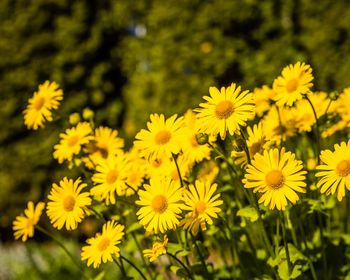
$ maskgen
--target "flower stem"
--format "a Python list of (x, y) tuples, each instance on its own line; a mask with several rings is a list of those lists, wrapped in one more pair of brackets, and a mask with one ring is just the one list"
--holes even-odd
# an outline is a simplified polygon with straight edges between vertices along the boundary
[[(315, 129), (314, 131), (316, 139), (316, 146), (317, 150), (316, 151), (316, 155), (318, 155), (319, 155), (321, 150), (320, 139), (320, 132), (319, 123), (316, 111), (311, 101), (307, 95), (305, 95), (305, 99), (307, 100), (310, 105), (314, 115), (316, 123)], [(320, 159), (319, 156), (317, 156), (317, 161), (318, 165), (320, 163), (319, 160)]]
[(282, 223), (281, 222), (282, 228), (282, 235), (285, 249), (287, 261), (289, 275), (291, 274), (292, 270), (292, 266), (290, 258), (289, 250), (288, 245), (286, 238), (286, 229), (284, 213), (282, 212), (281, 214), (280, 212)]
[(179, 177), (181, 189), (184, 185), (183, 180), (181, 174), (177, 161), (177, 159), (176, 155), (172, 153), (172, 156), (174, 160), (174, 162), (176, 166), (177, 172)]
[(149, 266), (148, 266), (142, 251), (142, 249), (139, 242), (138, 242), (137, 238), (135, 234), (135, 232), (132, 232), (131, 234), (134, 241), (140, 253), (143, 263), (146, 268), (148, 273), (151, 277), (152, 278), (153, 278), (153, 274), (152, 271)]
[(121, 255), (120, 254), (120, 259), (123, 260), (124, 260), (130, 265), (139, 273), (142, 278), (142, 279), (147, 280), (147, 279), (140, 269), (129, 260), (125, 257)]
[(190, 270), (185, 266), (183, 262), (174, 255), (168, 252), (167, 253), (168, 257), (169, 256), (178, 262), (184, 269), (188, 275), (189, 279), (194, 280), (194, 279)]
[(192, 240), (195, 246), (201, 263), (205, 271), (206, 275), (210, 276), (209, 275), (209, 271), (208, 271), (206, 263), (204, 258), (202, 254), (201, 255), (200, 247), (199, 249), (197, 242), (196, 244), (196, 240), (193, 234), (191, 233), (190, 232), (192, 239)]

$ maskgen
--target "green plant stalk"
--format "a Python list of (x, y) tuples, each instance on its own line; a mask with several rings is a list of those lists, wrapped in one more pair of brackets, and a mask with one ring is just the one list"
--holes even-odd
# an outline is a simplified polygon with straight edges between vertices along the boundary
[(316, 149), (317, 160), (317, 164), (321, 163), (320, 162), (320, 158), (319, 155), (321, 150), (320, 135), (319, 121), (317, 115), (316, 111), (311, 101), (307, 95), (305, 95), (305, 99), (307, 100), (310, 105), (313, 112), (315, 118), (316, 124), (314, 131), (314, 132), (316, 139), (316, 145), (317, 151)]
[(298, 240), (296, 236), (296, 233), (292, 223), (290, 219), (290, 213), (288, 208), (286, 211), (286, 216), (288, 227), (290, 230), (292, 235), (292, 239), (294, 244), (296, 248), (300, 248)]
[(285, 221), (284, 212), (282, 212), (280, 213), (282, 222), (281, 224), (282, 226), (282, 235), (285, 249), (287, 261), (289, 275), (291, 274), (292, 270), (292, 266), (290, 258), (289, 250), (288, 245), (286, 238), (286, 228)]
[(194, 279), (190, 270), (186, 267), (184, 263), (174, 255), (168, 252), (167, 253), (168, 257), (169, 256), (179, 263), (184, 269), (188, 275), (189, 279), (194, 280)]
[(177, 172), (179, 177), (180, 183), (181, 188), (185, 186), (184, 185), (180, 170), (180, 168), (179, 168), (175, 154), (172, 153), (172, 156), (174, 160), (174, 162), (176, 166)]
[(115, 263), (116, 263), (121, 272), (124, 279), (128, 279), (128, 277), (126, 273), (125, 269), (123, 265), (119, 263), (115, 257), (113, 257), (114, 264)]
[[(176, 230), (175, 233), (178, 241), (181, 246), (181, 247), (185, 247), (186, 248), (185, 244), (182, 240), (182, 239), (178, 230)], [(190, 266), (190, 262), (189, 261), (188, 256), (185, 256), (184, 258), (187, 265)]]
[(140, 269), (135, 265), (128, 259), (125, 257), (121, 255), (120, 254), (121, 263), (122, 265), (122, 260), (124, 260), (137, 271), (142, 278), (142, 279), (147, 280), (147, 279)]
[(140, 245), (134, 232), (131, 233), (131, 234), (134, 241), (140, 253), (141, 257), (142, 260), (144, 265), (146, 268), (148, 273), (153, 280), (153, 275), (152, 271), (147, 263), (145, 257), (144, 257), (142, 249)]
[(196, 242), (195, 238), (192, 233), (190, 233), (192, 238), (192, 240), (195, 246), (201, 263), (207, 275), (209, 275), (209, 272), (204, 258), (200, 251), (200, 248), (199, 248), (197, 243)]
[(276, 228), (275, 243), (275, 255), (278, 255), (279, 247), (280, 229), (279, 231), (280, 227), (280, 219), (277, 219), (276, 222)]

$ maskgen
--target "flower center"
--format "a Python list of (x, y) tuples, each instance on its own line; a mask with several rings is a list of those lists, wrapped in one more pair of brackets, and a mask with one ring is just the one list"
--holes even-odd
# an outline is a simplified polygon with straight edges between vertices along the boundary
[(166, 211), (166, 210), (168, 206), (167, 199), (162, 195), (158, 195), (154, 197), (152, 201), (151, 206), (155, 212), (160, 213), (160, 214)]
[(119, 175), (117, 170), (112, 170), (108, 172), (106, 178), (107, 185), (108, 183), (109, 185), (114, 183), (117, 180), (118, 176)]
[(68, 139), (68, 146), (71, 147), (75, 145), (76, 145), (79, 140), (80, 139), (78, 135), (75, 135), (71, 137)]
[(155, 139), (156, 144), (160, 145), (164, 145), (164, 144), (168, 143), (171, 137), (171, 133), (170, 132), (166, 130), (161, 130), (163, 131), (160, 131), (156, 134)]
[(205, 202), (200, 201), (198, 202), (197, 203), (195, 209), (195, 211), (197, 215), (201, 214), (205, 211), (206, 207), (207, 206)]
[(102, 252), (106, 250), (110, 243), (110, 242), (109, 238), (104, 238), (99, 242), (98, 246), (98, 250)]
[(42, 108), (45, 103), (45, 98), (43, 97), (39, 97), (34, 101), (33, 105), (34, 109), (38, 111)]
[(27, 219), (26, 228), (27, 230), (31, 229), (35, 223), (34, 219), (33, 218), (29, 218)]
[(70, 195), (69, 195), (65, 197), (63, 201), (63, 205), (64, 209), (68, 212), (70, 212), (74, 209), (75, 203), (76, 202), (74, 197)]
[(343, 160), (339, 162), (336, 167), (336, 171), (339, 176), (344, 177), (348, 176), (350, 173), (350, 161), (348, 160)]
[(266, 184), (270, 187), (274, 189), (278, 189), (282, 187), (284, 182), (284, 177), (281, 171), (279, 170), (273, 170), (266, 174), (265, 178)]
[(215, 113), (218, 119), (226, 119), (230, 117), (234, 111), (233, 103), (231, 101), (225, 100), (217, 104), (215, 109)]
[(298, 86), (298, 80), (296, 79), (290, 79), (286, 84), (286, 88), (288, 92), (289, 93), (290, 93), (296, 90)]

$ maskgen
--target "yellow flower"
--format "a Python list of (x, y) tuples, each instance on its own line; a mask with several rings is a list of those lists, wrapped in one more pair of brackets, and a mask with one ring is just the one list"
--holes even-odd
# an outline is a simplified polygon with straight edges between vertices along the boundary
[[(179, 183), (180, 183), (180, 180), (179, 173), (176, 166), (174, 159), (172, 159), (164, 162), (164, 173), (159, 175), (160, 176), (166, 176), (171, 178), (174, 182)], [(176, 159), (177, 164), (179, 168), (180, 173), (182, 180), (187, 180), (188, 177), (191, 170), (192, 165), (184, 156), (180, 154)]]
[(34, 233), (34, 229), (35, 225), (39, 222), (40, 217), (45, 206), (44, 202), (39, 202), (34, 208), (34, 203), (31, 201), (29, 201), (27, 207), (28, 208), (24, 210), (24, 215), (17, 216), (13, 223), (14, 236), (16, 240), (20, 238), (21, 238), (24, 243), (28, 238), (29, 237), (33, 237)]
[(321, 177), (318, 183), (317, 182), (317, 187), (320, 188), (321, 193), (331, 194), (333, 195), (337, 190), (337, 198), (340, 202), (345, 195), (345, 188), (350, 191), (350, 139), (348, 143), (342, 142), (339, 144), (334, 145), (334, 152), (329, 150), (325, 150), (321, 151), (320, 158), (324, 164), (316, 166), (316, 169), (321, 170), (315, 174), (317, 177)]
[(176, 154), (180, 151), (179, 142), (179, 137), (182, 133), (182, 127), (183, 117), (177, 118), (177, 114), (165, 120), (164, 114), (159, 115), (157, 114), (151, 114), (150, 119), (151, 121), (147, 123), (148, 130), (143, 129), (136, 135), (134, 143), (135, 147), (140, 150), (140, 155), (146, 158), (157, 159), (161, 156), (165, 155), (170, 158), (172, 154)]
[(214, 135), (220, 134), (221, 138), (225, 139), (227, 131), (231, 135), (239, 132), (240, 126), (246, 126), (246, 121), (254, 118), (255, 113), (254, 110), (255, 104), (254, 106), (253, 94), (246, 91), (241, 92), (241, 87), (237, 87), (233, 82), (230, 86), (226, 88), (222, 87), (220, 92), (216, 87), (210, 87), (209, 89), (210, 97), (206, 96), (202, 97), (208, 102), (199, 104), (200, 108), (195, 110), (198, 114), (198, 120), (200, 121), (201, 129), (204, 132)]
[(67, 230), (73, 230), (77, 228), (78, 223), (80, 223), (84, 217), (88, 209), (87, 208), (91, 203), (91, 199), (88, 192), (81, 192), (84, 187), (88, 186), (84, 183), (82, 183), (80, 177), (74, 182), (72, 178), (68, 180), (65, 176), (59, 183), (59, 185), (54, 183), (50, 193), (48, 197), (50, 201), (47, 206), (47, 214), (50, 219), (51, 223), (55, 228), (60, 229), (65, 225)]
[(207, 182), (214, 182), (220, 170), (217, 164), (214, 160), (208, 160), (210, 161), (205, 161), (201, 163), (200, 168), (197, 175), (197, 179)]
[(77, 126), (66, 130), (65, 133), (61, 133), (60, 136), (61, 139), (59, 144), (56, 144), (54, 147), (55, 150), (52, 156), (60, 162), (58, 163), (63, 163), (64, 160), (72, 161), (74, 155), (79, 154), (83, 145), (88, 143), (94, 137), (90, 135), (92, 131), (90, 124), (86, 122), (81, 122)]
[(288, 106), (292, 106), (295, 101), (302, 99), (302, 95), (310, 92), (310, 88), (314, 85), (310, 82), (312, 82), (313, 78), (311, 66), (304, 63), (297, 62), (297, 63), (293, 65), (291, 64), (283, 69), (281, 75), (274, 80), (273, 85), (273, 89), (276, 93), (275, 100), (277, 101), (277, 105), (282, 106), (286, 104)]
[(271, 88), (265, 85), (260, 88), (255, 88), (253, 95), (255, 103), (255, 110), (258, 116), (262, 116), (265, 112), (269, 110), (271, 106), (270, 104), (276, 94)]
[(116, 156), (119, 152), (123, 151), (124, 144), (124, 140), (118, 137), (118, 131), (112, 129), (108, 127), (99, 127), (95, 129), (95, 134), (93, 140), (86, 146), (85, 152), (89, 154), (88, 158), (84, 159), (84, 161), (88, 168), (92, 169), (95, 167), (99, 160), (104, 159), (110, 158)]
[(270, 210), (276, 208), (279, 210), (284, 210), (288, 203), (287, 199), (294, 205), (299, 199), (297, 192), (306, 193), (305, 186), (306, 188), (305, 177), (306, 171), (302, 171), (303, 167), (302, 162), (295, 159), (295, 155), (290, 152), (285, 152), (284, 148), (280, 151), (276, 148), (265, 152), (262, 154), (256, 154), (252, 161), (251, 165), (248, 165), (243, 183), (245, 188), (253, 188), (254, 193), (255, 192), (263, 193), (259, 200), (259, 203), (264, 203), (265, 206), (269, 205)]
[(146, 172), (146, 177), (149, 178), (160, 177), (164, 177), (164, 174), (166, 174), (168, 170), (167, 171), (167, 166), (169, 166), (170, 159), (168, 157), (164, 156), (162, 157), (157, 158), (159, 159), (150, 159), (146, 161), (145, 160)]
[(181, 223), (185, 229), (190, 229), (195, 236), (199, 232), (199, 226), (202, 230), (206, 230), (206, 224), (207, 222), (210, 226), (213, 222), (212, 218), (218, 218), (217, 212), (218, 214), (221, 210), (218, 206), (224, 203), (220, 198), (220, 194), (215, 194), (217, 188), (217, 184), (213, 184), (206, 182), (202, 182), (197, 180), (194, 185), (189, 185), (189, 190), (186, 190), (184, 197), (185, 205), (182, 209), (190, 211)]
[(142, 184), (146, 176), (146, 160), (142, 158), (140, 158), (138, 154), (138, 150), (133, 147), (130, 151), (126, 153), (126, 157), (127, 159), (131, 164), (128, 165), (128, 167), (125, 172), (126, 172), (126, 176), (127, 178), (126, 182), (127, 186), (125, 193), (126, 197), (134, 194), (139, 188)]
[[(264, 150), (268, 148), (272, 141), (268, 141), (264, 133), (263, 127), (261, 123), (257, 124), (259, 125), (254, 124), (253, 129), (250, 127), (247, 128), (248, 138), (246, 142), (248, 147), (249, 151), (250, 158), (253, 158), (256, 153), (260, 153)], [(243, 151), (232, 151), (231, 156), (236, 159), (235, 160), (235, 164), (239, 165), (244, 166), (247, 164), (247, 158), (246, 153), (243, 149)]]
[(116, 195), (121, 196), (125, 194), (126, 186), (125, 184), (127, 179), (127, 171), (129, 163), (122, 152), (119, 155), (112, 158), (100, 160), (96, 168), (96, 173), (93, 175), (92, 180), (95, 186), (90, 190), (91, 194), (105, 200), (107, 204), (115, 204), (116, 200)]
[(169, 229), (175, 229), (179, 223), (179, 215), (182, 211), (183, 204), (182, 199), (183, 199), (182, 194), (183, 192), (179, 185), (167, 178), (155, 178), (150, 180), (150, 184), (144, 184), (145, 190), (140, 190), (138, 193), (140, 200), (136, 201), (136, 204), (141, 206), (140, 210), (136, 213), (141, 224), (145, 227), (146, 231), (157, 233), (161, 232), (162, 233)]
[(33, 97), (29, 99), (29, 103), (27, 107), (24, 111), (24, 122), (28, 129), (37, 129), (44, 126), (43, 123), (46, 121), (51, 121), (53, 120), (51, 111), (58, 108), (63, 97), (63, 92), (55, 82), (50, 83), (49, 81), (45, 81), (45, 83), (39, 86), (39, 90), (34, 93)]
[(154, 262), (158, 257), (164, 254), (166, 254), (166, 248), (168, 243), (168, 239), (167, 236), (164, 236), (164, 240), (162, 241), (158, 241), (154, 242), (151, 249), (147, 249), (143, 250), (143, 252), (144, 256), (149, 258), (150, 262)]
[(97, 233), (94, 237), (87, 240), (88, 245), (83, 247), (81, 255), (82, 260), (87, 260), (87, 264), (89, 267), (92, 263), (94, 268), (100, 267), (101, 261), (105, 263), (108, 261), (113, 262), (113, 256), (120, 257), (120, 249), (116, 246), (120, 243), (122, 238), (124, 234), (124, 226), (119, 224), (115, 221), (109, 221), (103, 225), (102, 233)]

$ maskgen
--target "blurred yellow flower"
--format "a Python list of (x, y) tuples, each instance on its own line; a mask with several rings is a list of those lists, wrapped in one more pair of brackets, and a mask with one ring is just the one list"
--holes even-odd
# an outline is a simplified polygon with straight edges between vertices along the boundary
[(59, 143), (54, 146), (54, 150), (53, 157), (58, 160), (59, 163), (63, 163), (64, 160), (72, 161), (74, 155), (79, 154), (83, 145), (87, 143), (94, 138), (91, 134), (92, 130), (90, 124), (86, 122), (81, 122), (75, 127), (70, 128), (66, 129), (65, 133), (61, 133), (60, 136), (61, 139)]
[(150, 184), (145, 184), (144, 186), (145, 190), (138, 191), (139, 199), (136, 204), (141, 206), (141, 207), (137, 214), (140, 224), (144, 226), (147, 231), (157, 233), (163, 233), (169, 229), (175, 229), (179, 223), (179, 215), (182, 211), (183, 203), (183, 199), (182, 195), (183, 191), (179, 184), (172, 181), (168, 178), (158, 178), (150, 179)]
[(285, 210), (289, 200), (294, 205), (299, 199), (297, 192), (306, 193), (305, 186), (306, 188), (305, 177), (306, 171), (302, 171), (303, 167), (302, 161), (296, 160), (294, 154), (290, 152), (285, 152), (284, 148), (280, 151), (276, 148), (265, 152), (262, 154), (256, 154), (252, 161), (251, 165), (248, 165), (243, 183), (245, 188), (252, 188), (254, 192), (258, 192), (262, 194), (259, 200), (259, 203), (263, 203), (271, 209)]
[(325, 193), (328, 195), (337, 193), (337, 198), (340, 202), (345, 195), (345, 188), (350, 191), (350, 139), (348, 143), (342, 142), (334, 145), (334, 152), (329, 150), (325, 150), (321, 151), (320, 158), (324, 164), (319, 165), (315, 168), (321, 171), (316, 173), (316, 177), (321, 177), (317, 184), (317, 187), (320, 188), (321, 193)]
[(281, 106), (285, 105), (292, 106), (295, 101), (302, 99), (303, 95), (309, 93), (311, 87), (313, 86), (312, 82), (313, 78), (311, 66), (304, 63), (297, 62), (297, 63), (293, 65), (291, 64), (285, 67), (282, 71), (281, 75), (274, 80), (273, 85), (273, 89), (276, 93), (275, 100), (277, 101), (277, 105)]
[(168, 239), (167, 236), (164, 236), (164, 240), (162, 241), (159, 240), (159, 241), (154, 242), (151, 249), (147, 249), (143, 250), (143, 253), (145, 257), (149, 258), (150, 262), (154, 262), (158, 257), (164, 254), (166, 254), (166, 248), (168, 243)]
[(276, 94), (274, 90), (273, 90), (269, 87), (265, 85), (260, 88), (255, 88), (253, 94), (254, 99), (255, 103), (255, 110), (258, 116), (262, 116), (265, 112), (269, 110), (271, 106), (270, 104), (275, 96)]
[(73, 230), (77, 228), (78, 223), (80, 223), (88, 210), (87, 208), (91, 203), (91, 199), (88, 192), (81, 192), (83, 188), (87, 187), (87, 184), (83, 183), (79, 177), (75, 182), (73, 179), (68, 179), (65, 176), (59, 183), (59, 185), (54, 183), (52, 187), (51, 191), (48, 197), (49, 201), (47, 207), (47, 214), (50, 219), (51, 224), (58, 229), (62, 229), (65, 224), (67, 230)]
[(239, 132), (240, 126), (245, 126), (248, 119), (253, 119), (255, 114), (254, 110), (255, 104), (254, 106), (253, 94), (246, 91), (241, 92), (241, 87), (236, 87), (236, 84), (232, 83), (228, 88), (222, 87), (220, 92), (216, 87), (210, 87), (209, 89), (210, 97), (206, 96), (202, 97), (208, 102), (204, 103), (200, 103), (199, 106), (202, 107), (195, 110), (198, 114), (197, 116), (201, 126), (201, 131), (214, 135), (220, 134), (221, 139), (225, 139), (227, 132), (231, 135)]
[(87, 260), (87, 264), (89, 267), (92, 263), (94, 268), (100, 267), (101, 262), (105, 263), (108, 261), (112, 262), (114, 256), (119, 258), (120, 254), (120, 250), (117, 246), (121, 241), (121, 240), (124, 235), (124, 226), (119, 224), (115, 221), (109, 221), (103, 225), (102, 233), (98, 233), (93, 237), (87, 240), (87, 246), (82, 247), (81, 258), (83, 260)]
[(63, 91), (60, 89), (58, 84), (54, 82), (45, 81), (45, 83), (39, 86), (39, 90), (34, 93), (33, 97), (29, 99), (27, 108), (24, 111), (24, 122), (28, 129), (37, 129), (44, 126), (43, 123), (46, 121), (51, 121), (53, 120), (51, 111), (58, 108), (63, 97)]
[(20, 238), (21, 238), (24, 243), (28, 238), (29, 237), (33, 237), (34, 233), (34, 229), (35, 225), (39, 222), (40, 217), (45, 206), (45, 203), (41, 202), (39, 202), (35, 207), (33, 202), (29, 201), (27, 205), (27, 209), (24, 210), (24, 216), (22, 213), (21, 215), (16, 217), (16, 218), (13, 222), (13, 226), (14, 236), (16, 240)]

